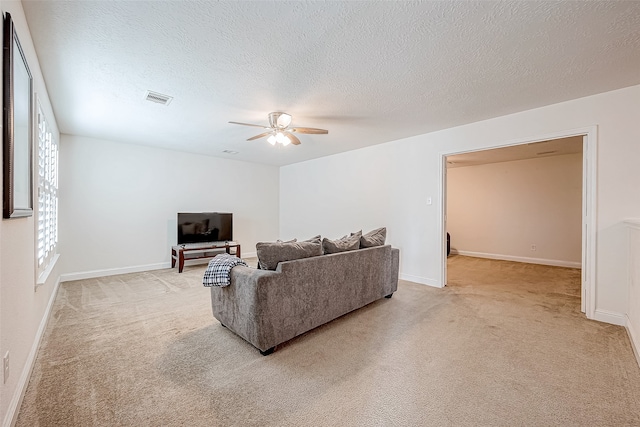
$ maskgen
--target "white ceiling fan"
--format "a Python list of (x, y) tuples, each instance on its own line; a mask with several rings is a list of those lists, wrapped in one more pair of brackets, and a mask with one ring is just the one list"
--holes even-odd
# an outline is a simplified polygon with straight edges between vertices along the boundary
[(280, 112), (272, 112), (268, 114), (269, 120), (269, 126), (268, 126), (230, 121), (229, 123), (248, 126), (258, 127), (269, 130), (265, 132), (247, 139), (249, 141), (268, 136), (268, 142), (273, 145), (279, 143), (285, 146), (291, 143), (298, 146), (301, 142), (293, 133), (310, 134), (328, 134), (328, 130), (304, 127), (291, 127), (292, 116), (286, 113)]

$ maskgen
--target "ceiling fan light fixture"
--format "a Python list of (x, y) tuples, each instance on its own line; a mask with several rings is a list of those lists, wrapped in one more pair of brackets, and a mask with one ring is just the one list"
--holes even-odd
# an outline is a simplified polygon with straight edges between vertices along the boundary
[(278, 127), (282, 128), (286, 128), (290, 125), (292, 120), (292, 116), (286, 113), (281, 113), (277, 119), (277, 123)]
[(281, 132), (277, 132), (276, 137), (276, 141), (280, 143), (284, 146), (288, 145), (291, 142), (289, 138)]
[(272, 112), (268, 114), (269, 126), (231, 121), (229, 123), (233, 124), (263, 128), (264, 132), (247, 139), (247, 141), (252, 141), (257, 139), (266, 137), (268, 142), (272, 145), (279, 143), (286, 147), (288, 144), (299, 145), (302, 143), (294, 133), (311, 134), (326, 134), (329, 132), (324, 129), (304, 127), (290, 127), (292, 120), (292, 115), (282, 112)]

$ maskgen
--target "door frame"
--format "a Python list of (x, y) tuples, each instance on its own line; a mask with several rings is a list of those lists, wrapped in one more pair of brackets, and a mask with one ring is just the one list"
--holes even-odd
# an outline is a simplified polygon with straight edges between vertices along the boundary
[(597, 135), (598, 127), (594, 125), (589, 127), (573, 129), (534, 137), (514, 140), (481, 147), (443, 151), (439, 153), (439, 172), (438, 199), (440, 203), (440, 208), (438, 216), (438, 233), (441, 237), (440, 251), (440, 269), (438, 282), (442, 288), (447, 284), (446, 227), (446, 203), (447, 179), (446, 156), (502, 148), (576, 136), (583, 136), (582, 200), (582, 253), (581, 310), (590, 319), (595, 319), (596, 275), (596, 240), (597, 162)]

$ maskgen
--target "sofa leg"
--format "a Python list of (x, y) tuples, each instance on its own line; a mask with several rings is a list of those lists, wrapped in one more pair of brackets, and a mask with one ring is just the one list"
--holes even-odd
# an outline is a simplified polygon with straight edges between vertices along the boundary
[(392, 298), (393, 294), (394, 293), (387, 295), (384, 297), (388, 299), (391, 298)]
[(269, 355), (273, 353), (275, 349), (275, 346), (264, 351), (260, 350), (259, 350), (261, 355), (265, 356)]

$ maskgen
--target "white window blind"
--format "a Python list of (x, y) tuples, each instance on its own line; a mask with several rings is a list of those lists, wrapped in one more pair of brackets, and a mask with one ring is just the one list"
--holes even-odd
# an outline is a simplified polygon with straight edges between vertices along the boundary
[(38, 192), (37, 253), (38, 271), (42, 272), (47, 266), (55, 253), (58, 237), (58, 145), (53, 136), (39, 103), (38, 104)]

